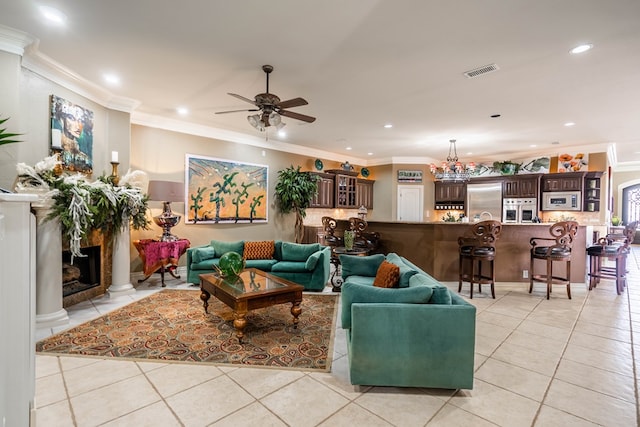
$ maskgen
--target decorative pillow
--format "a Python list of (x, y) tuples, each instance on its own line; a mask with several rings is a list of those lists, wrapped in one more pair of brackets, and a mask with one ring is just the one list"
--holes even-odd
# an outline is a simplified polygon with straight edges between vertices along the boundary
[(373, 285), (378, 287), (387, 288), (397, 287), (399, 281), (400, 275), (400, 268), (396, 265), (389, 262), (385, 260), (381, 264), (377, 271), (376, 275), (374, 279)]
[(305, 269), (309, 271), (313, 271), (315, 268), (319, 259), (323, 252), (324, 251), (317, 251), (310, 255), (305, 264)]
[(432, 289), (432, 294), (428, 302), (432, 304), (452, 305), (452, 297), (447, 287), (436, 280), (432, 277), (426, 274), (417, 274), (410, 278), (410, 287), (424, 286)]
[(275, 241), (246, 241), (244, 244), (244, 257), (246, 260), (267, 259), (272, 259), (274, 254), (275, 246)]
[(224, 241), (212, 240), (210, 244), (215, 250), (216, 254), (221, 255), (228, 252), (235, 252), (239, 254), (243, 254), (244, 241), (240, 241), (228, 242)]
[(408, 287), (410, 278), (418, 272), (405, 263), (400, 256), (395, 253), (390, 253), (386, 255), (386, 260), (399, 266), (400, 268), (400, 279), (398, 285), (401, 288)]
[(215, 258), (215, 249), (210, 246), (195, 248), (192, 254), (192, 263), (198, 263), (206, 260)]
[(282, 242), (282, 257), (284, 261), (306, 261), (310, 255), (317, 251), (321, 249), (320, 245), (319, 243), (309, 244), (300, 244), (288, 242)]
[(381, 254), (376, 254), (374, 255), (364, 256), (340, 255), (339, 257), (342, 268), (342, 277), (345, 279), (350, 276), (358, 276), (375, 277), (379, 267), (386, 257)]

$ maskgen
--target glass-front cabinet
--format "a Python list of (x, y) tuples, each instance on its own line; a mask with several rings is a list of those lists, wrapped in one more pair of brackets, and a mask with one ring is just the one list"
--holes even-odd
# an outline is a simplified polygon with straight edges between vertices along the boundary
[(358, 207), (356, 204), (357, 182), (357, 178), (358, 177), (340, 174), (336, 174), (335, 179), (335, 208), (354, 208)]

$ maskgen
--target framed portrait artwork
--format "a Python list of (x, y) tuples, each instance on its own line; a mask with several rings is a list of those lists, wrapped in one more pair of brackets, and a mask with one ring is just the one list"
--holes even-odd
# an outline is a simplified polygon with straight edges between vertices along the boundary
[(94, 115), (92, 111), (59, 97), (51, 94), (50, 104), (51, 118), (51, 152), (60, 154), (63, 169), (74, 172), (79, 172), (90, 175), (93, 171), (93, 160), (92, 156), (93, 140), (93, 125)]
[(223, 159), (187, 154), (185, 172), (185, 223), (189, 224), (204, 223), (266, 223), (268, 208), (268, 166)]

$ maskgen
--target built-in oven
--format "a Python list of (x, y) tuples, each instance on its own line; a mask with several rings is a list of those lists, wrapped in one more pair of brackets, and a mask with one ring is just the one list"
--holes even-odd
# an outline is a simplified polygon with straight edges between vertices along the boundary
[(570, 191), (568, 192), (544, 192), (542, 202), (542, 211), (581, 211), (581, 191)]
[(503, 201), (503, 212), (502, 221), (505, 223), (532, 223), (535, 217), (537, 217), (537, 199), (533, 198), (505, 198)]

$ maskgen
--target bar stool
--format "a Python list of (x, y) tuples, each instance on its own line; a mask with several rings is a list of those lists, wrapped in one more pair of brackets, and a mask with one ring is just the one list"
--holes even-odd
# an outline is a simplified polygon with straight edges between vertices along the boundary
[[(638, 224), (638, 220), (627, 225), (624, 229), (622, 233), (610, 233), (598, 240), (597, 244), (587, 248), (587, 254), (589, 257), (589, 290), (595, 288), (602, 278), (615, 280), (617, 294), (620, 295), (626, 286), (626, 259), (629, 252), (629, 245), (633, 242)], [(607, 266), (603, 265), (603, 258), (614, 262), (614, 266)]]
[[(546, 283), (547, 287), (546, 298), (549, 299), (552, 289), (552, 285), (566, 285), (568, 298), (571, 299), (570, 278), (570, 272), (572, 244), (578, 229), (578, 223), (574, 221), (561, 221), (550, 226), (549, 231), (551, 238), (537, 237), (530, 238), (531, 249), (530, 264), (530, 285), (529, 294), (533, 289), (533, 282), (539, 282)], [(546, 274), (534, 274), (534, 261), (537, 259), (546, 261)], [(553, 262), (564, 262), (566, 271), (564, 276), (554, 275), (553, 270)], [(539, 246), (541, 241), (553, 242), (555, 243), (545, 246)]]
[[(464, 235), (458, 238), (459, 252), (459, 285), (458, 292), (462, 291), (462, 282), (467, 280), (470, 284), (470, 298), (473, 299), (473, 289), (474, 283), (478, 283), (478, 291), (482, 292), (481, 284), (490, 284), (492, 297), (495, 299), (495, 272), (494, 263), (496, 251), (495, 248), (495, 242), (499, 238), (502, 228), (501, 221), (491, 220), (479, 222), (474, 224), (466, 231)], [(482, 267), (483, 261), (489, 263), (489, 271), (483, 274)]]

